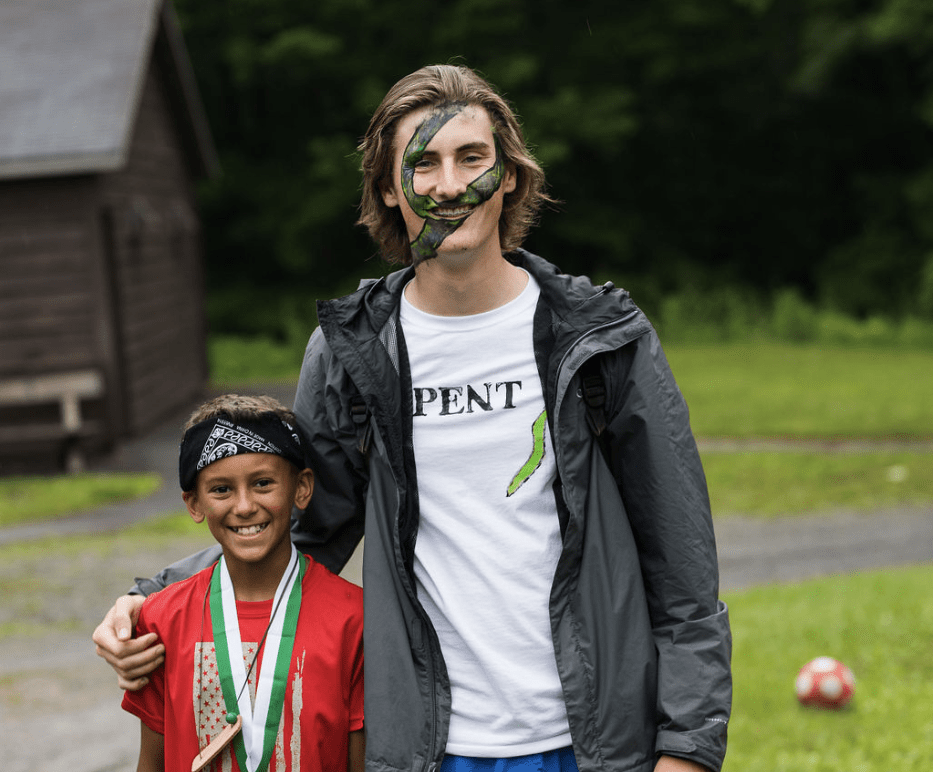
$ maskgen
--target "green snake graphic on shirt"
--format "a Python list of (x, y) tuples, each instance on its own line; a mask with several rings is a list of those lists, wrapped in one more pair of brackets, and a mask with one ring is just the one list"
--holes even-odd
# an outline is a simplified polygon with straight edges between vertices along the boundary
[[(492, 383), (484, 383), (485, 398), (481, 393), (481, 389), (469, 385), (465, 387), (415, 387), (413, 391), (413, 417), (425, 416), (427, 406), (440, 401), (439, 415), (443, 416), (474, 412), (477, 407), (485, 411), (492, 410), (491, 397)], [(521, 466), (507, 487), (506, 496), (512, 496), (534, 473), (540, 466), (545, 455), (545, 431), (548, 411), (543, 410), (531, 425), (532, 445), (529, 457)], [(516, 390), (521, 389), (522, 385), (521, 381), (503, 381), (495, 384), (495, 392), (504, 394), (502, 409), (515, 409), (514, 399)]]

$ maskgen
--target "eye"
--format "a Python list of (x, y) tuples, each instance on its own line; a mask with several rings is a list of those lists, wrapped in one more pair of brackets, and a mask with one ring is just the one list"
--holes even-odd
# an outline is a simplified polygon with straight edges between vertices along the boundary
[(431, 166), (431, 160), (427, 158), (425, 153), (421, 152), (415, 152), (403, 158), (403, 166), (413, 169), (423, 169)]
[(266, 478), (264, 478), (256, 481), (255, 483), (256, 487), (263, 488), (267, 487), (274, 484), (274, 480)]
[(209, 489), (209, 492), (213, 494), (222, 495), (228, 493), (231, 489), (226, 485), (215, 485)]

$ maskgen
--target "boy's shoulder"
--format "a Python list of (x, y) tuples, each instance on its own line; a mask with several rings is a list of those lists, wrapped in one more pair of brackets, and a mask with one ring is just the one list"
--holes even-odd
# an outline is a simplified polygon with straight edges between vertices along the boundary
[(213, 565), (189, 577), (171, 584), (159, 591), (151, 594), (147, 597), (141, 611), (141, 616), (151, 623), (160, 620), (164, 620), (168, 615), (175, 616), (183, 615), (190, 608), (200, 612), (208, 588), (210, 584), (211, 576), (214, 567)]

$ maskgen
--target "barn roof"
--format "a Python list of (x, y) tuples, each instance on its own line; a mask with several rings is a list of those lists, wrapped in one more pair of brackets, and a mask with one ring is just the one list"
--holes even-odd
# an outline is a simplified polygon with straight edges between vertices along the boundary
[(169, 72), (168, 82), (196, 173), (210, 175), (217, 171), (217, 158), (182, 37), (170, 0), (14, 0), (0, 5), (0, 179), (114, 171), (125, 164), (146, 74), (157, 45)]

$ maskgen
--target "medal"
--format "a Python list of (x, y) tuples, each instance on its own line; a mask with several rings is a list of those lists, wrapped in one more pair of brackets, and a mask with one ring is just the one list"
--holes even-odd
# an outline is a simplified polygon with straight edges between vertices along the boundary
[[(208, 766), (233, 739), (240, 732), (242, 725), (242, 716), (236, 715), (233, 724), (229, 723), (195, 758), (192, 763), (191, 772), (198, 772)], [(228, 718), (232, 717), (232, 714), (228, 714)]]
[[(244, 665), (239, 625), (232, 582), (223, 556), (212, 574), (210, 593), (211, 619), (218, 671), (229, 722), (234, 717), (234, 723), (224, 729), (196, 758), (192, 767), (193, 772), (208, 764), (231, 740), (241, 772), (266, 772), (273, 751), (281, 718), (301, 599), (301, 585), (305, 563), (293, 545), (291, 559), (276, 591), (270, 621), (259, 647), (263, 648), (262, 662), (253, 704), (246, 686), (249, 676)], [(213, 755), (199, 767), (195, 764), (213, 748)], [(251, 673), (258, 655), (258, 650), (250, 667)]]

